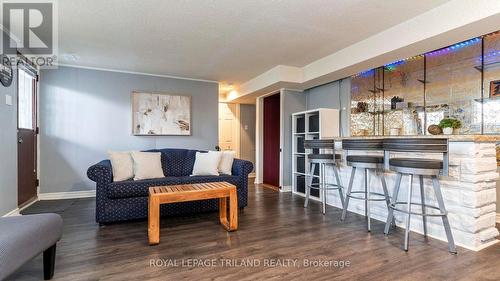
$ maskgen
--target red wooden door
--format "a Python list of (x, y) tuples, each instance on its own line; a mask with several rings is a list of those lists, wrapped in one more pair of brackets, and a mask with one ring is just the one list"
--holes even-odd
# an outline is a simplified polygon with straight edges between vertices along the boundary
[(279, 187), (280, 154), (280, 93), (264, 98), (263, 105), (263, 146), (263, 183)]

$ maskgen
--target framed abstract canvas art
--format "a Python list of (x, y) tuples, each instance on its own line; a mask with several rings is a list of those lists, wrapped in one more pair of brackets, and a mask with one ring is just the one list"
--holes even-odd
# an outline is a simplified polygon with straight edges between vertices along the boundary
[(497, 81), (490, 81), (490, 98), (496, 98), (500, 97), (500, 80), (495, 80)]
[(191, 135), (191, 96), (174, 95), (156, 92), (142, 92), (134, 91), (132, 94), (132, 120), (133, 135), (139, 136), (144, 135)]

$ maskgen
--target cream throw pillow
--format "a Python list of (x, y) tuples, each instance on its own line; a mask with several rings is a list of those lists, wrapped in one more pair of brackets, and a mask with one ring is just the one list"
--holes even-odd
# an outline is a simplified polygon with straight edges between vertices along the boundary
[(134, 174), (134, 180), (150, 179), (157, 178), (161, 178), (165, 177), (163, 173), (161, 161), (161, 152), (130, 152), (133, 160)]
[(133, 162), (130, 152), (120, 152), (108, 151), (108, 156), (111, 162), (113, 175), (113, 181), (121, 181), (130, 179), (134, 177)]
[(210, 175), (214, 175), (218, 176), (219, 174), (218, 167), (223, 153), (216, 151), (210, 151), (205, 153), (199, 152), (196, 153), (196, 157), (195, 162), (193, 169), (192, 176), (203, 175), (203, 176)]
[(219, 173), (228, 175), (232, 175), (232, 167), (234, 159), (236, 155), (236, 152), (234, 151), (222, 151), (222, 155), (218, 168)]

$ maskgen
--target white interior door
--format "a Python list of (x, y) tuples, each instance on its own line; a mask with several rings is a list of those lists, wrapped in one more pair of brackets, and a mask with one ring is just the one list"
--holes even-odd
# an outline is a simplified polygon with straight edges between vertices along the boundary
[(239, 157), (239, 130), (240, 126), (239, 117), (239, 108), (237, 104), (227, 103), (219, 103), (219, 145), (222, 150), (231, 150), (236, 152), (236, 156)]

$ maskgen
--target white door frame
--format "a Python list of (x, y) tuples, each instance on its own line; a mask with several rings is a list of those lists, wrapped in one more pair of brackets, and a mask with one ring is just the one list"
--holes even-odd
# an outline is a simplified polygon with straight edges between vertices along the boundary
[(279, 91), (274, 91), (270, 93), (257, 97), (256, 102), (256, 167), (255, 169), (256, 173), (255, 184), (263, 184), (263, 141), (264, 143), (263, 134), (263, 102), (265, 97), (271, 96), (276, 94), (280, 94), (280, 133), (279, 131), (280, 139), (280, 145), (279, 168), (279, 184), (281, 188), (283, 185), (283, 155), (282, 151), (283, 143), (283, 119), (282, 115), (283, 109), (283, 92), (281, 88)]

